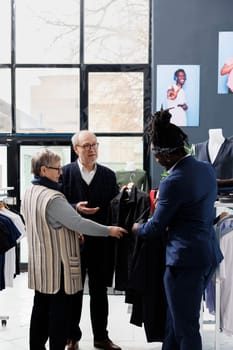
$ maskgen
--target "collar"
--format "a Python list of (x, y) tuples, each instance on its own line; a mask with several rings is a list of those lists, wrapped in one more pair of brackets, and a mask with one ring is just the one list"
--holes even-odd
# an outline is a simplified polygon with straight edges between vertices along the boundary
[(89, 174), (95, 173), (97, 168), (97, 165), (96, 162), (94, 168), (90, 171), (82, 164), (81, 163), (78, 158), (77, 161), (77, 162), (80, 169), (81, 173), (91, 173)]
[(167, 173), (170, 174), (174, 168), (175, 168), (178, 163), (184, 159), (190, 156), (190, 154), (188, 154), (178, 160), (168, 171), (167, 169)]
[(33, 185), (41, 185), (49, 188), (52, 189), (59, 191), (61, 191), (62, 186), (61, 183), (58, 183), (51, 180), (46, 177), (36, 176), (35, 176), (32, 181), (31, 181)]

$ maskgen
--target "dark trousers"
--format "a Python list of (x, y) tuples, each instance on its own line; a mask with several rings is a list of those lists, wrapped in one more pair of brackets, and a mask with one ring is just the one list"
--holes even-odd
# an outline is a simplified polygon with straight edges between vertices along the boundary
[(35, 291), (34, 300), (31, 317), (30, 328), (30, 350), (45, 350), (45, 344), (49, 338), (49, 350), (64, 350), (67, 340), (67, 321), (69, 317), (70, 305), (72, 296), (65, 294), (63, 286), (58, 293), (54, 294), (46, 294)]
[[(84, 246), (81, 252), (81, 263), (83, 286), (88, 273), (88, 283), (90, 299), (90, 315), (94, 340), (104, 340), (108, 338), (107, 324), (108, 322), (108, 300), (106, 282), (106, 274), (105, 243), (106, 238), (94, 237), (85, 237), (85, 241)], [(68, 338), (76, 340), (80, 340), (82, 333), (79, 325), (81, 317), (83, 294), (83, 290), (72, 296), (72, 315), (70, 325), (70, 329)]]
[(200, 329), (199, 323), (201, 302), (204, 290), (206, 286), (206, 279), (209, 269), (191, 269), (168, 266), (165, 271), (164, 278), (164, 283), (168, 306), (167, 315), (165, 337), (162, 348), (162, 350), (202, 350), (202, 342), (199, 327)]

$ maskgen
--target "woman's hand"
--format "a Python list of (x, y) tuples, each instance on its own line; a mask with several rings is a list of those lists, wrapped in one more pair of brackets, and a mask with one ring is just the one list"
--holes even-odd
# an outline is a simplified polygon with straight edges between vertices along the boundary
[(120, 238), (124, 235), (122, 234), (127, 234), (128, 232), (128, 231), (121, 227), (115, 226), (109, 226), (109, 236), (115, 237), (119, 239)]

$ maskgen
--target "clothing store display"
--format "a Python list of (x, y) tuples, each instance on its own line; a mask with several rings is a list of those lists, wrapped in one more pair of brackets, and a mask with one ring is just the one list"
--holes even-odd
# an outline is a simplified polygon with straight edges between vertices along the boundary
[(211, 162), (212, 163), (213, 163), (218, 153), (221, 146), (225, 140), (225, 137), (223, 136), (222, 129), (209, 129), (209, 134), (208, 147), (209, 155)]
[(132, 305), (132, 311), (130, 321), (133, 324), (140, 327), (144, 326), (146, 336), (148, 342), (163, 341), (166, 312), (166, 308), (165, 295), (163, 285), (163, 276), (165, 265), (165, 247), (159, 239), (149, 243), (140, 239), (136, 239), (136, 236), (130, 231), (134, 222), (138, 222), (142, 223), (148, 220), (151, 208), (150, 196), (145, 192), (139, 189), (133, 184), (131, 188), (124, 188), (111, 202), (112, 216), (113, 224), (122, 226), (128, 230), (128, 235), (126, 235), (116, 244), (115, 265), (115, 284), (114, 286), (116, 290), (125, 291), (125, 302)]
[[(19, 264), (19, 260), (18, 247), (20, 240), (24, 237), (26, 233), (24, 223), (21, 217), (21, 215), (11, 210), (7, 206), (2, 200), (0, 203), (0, 291), (8, 287), (13, 287), (13, 281), (16, 275), (20, 273), (18, 268)], [(9, 316), (0, 316), (1, 321), (2, 325), (6, 326)]]
[[(4, 237), (2, 233), (1, 236), (2, 240), (3, 238), (2, 244), (0, 247), (0, 254), (2, 254), (9, 250), (11, 248), (16, 246), (17, 241), (21, 235), (20, 232), (14, 224), (11, 219), (6, 216), (1, 214), (1, 210), (0, 213), (0, 219), (1, 225), (3, 225), (5, 227), (4, 234), (5, 232)], [(6, 235), (7, 232), (7, 237)]]
[(212, 164), (213, 166), (216, 172), (217, 179), (228, 179), (233, 178), (233, 140), (231, 140), (227, 138), (226, 137), (223, 143), (222, 143), (216, 156), (213, 162), (213, 164), (211, 161), (209, 153), (208, 146), (209, 141), (205, 141), (200, 143), (195, 144), (195, 155), (196, 159), (203, 161), (206, 161)]
[(0, 290), (4, 289), (7, 287), (13, 287), (13, 280), (16, 274), (18, 273), (16, 268), (18, 264), (17, 258), (17, 254), (16, 249), (17, 249), (17, 245), (26, 233), (25, 229), (24, 224), (19, 214), (17, 214), (9, 209), (9, 208), (3, 205), (0, 208), (0, 249), (2, 257), (0, 265)]
[[(224, 256), (224, 258), (219, 267), (219, 269), (216, 274), (216, 283), (218, 283), (220, 287), (219, 291), (220, 295), (216, 294), (216, 287), (214, 279), (207, 289), (207, 307), (209, 311), (216, 315), (218, 313), (220, 317), (215, 318), (221, 322), (215, 326), (222, 330), (225, 333), (229, 335), (233, 335), (233, 316), (232, 312), (233, 304), (233, 277), (232, 273), (233, 257), (233, 215), (228, 215), (223, 218), (217, 223), (216, 228), (216, 233), (219, 240), (220, 247)], [(219, 299), (217, 305), (219, 305), (220, 309), (215, 309), (215, 300), (216, 296)]]
[(126, 291), (128, 286), (129, 273), (131, 266), (132, 259), (135, 247), (135, 235), (131, 231), (134, 222), (146, 222), (149, 216), (150, 212), (150, 199), (148, 193), (142, 191), (134, 185), (130, 189), (126, 188), (113, 198), (111, 202), (111, 210), (112, 224), (127, 229), (128, 234), (122, 237), (122, 239), (116, 242), (115, 265), (115, 289), (121, 291)]

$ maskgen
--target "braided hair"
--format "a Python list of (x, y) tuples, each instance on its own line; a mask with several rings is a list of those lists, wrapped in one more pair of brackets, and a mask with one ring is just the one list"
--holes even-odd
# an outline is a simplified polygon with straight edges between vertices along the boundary
[(168, 153), (180, 151), (184, 151), (185, 143), (188, 147), (189, 143), (188, 142), (188, 137), (183, 131), (183, 130), (174, 124), (170, 123), (171, 115), (168, 109), (163, 110), (161, 107), (161, 110), (151, 114), (151, 119), (148, 126), (146, 127), (145, 132), (149, 138), (150, 143), (152, 146), (152, 150), (157, 153), (168, 152)]

